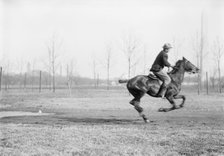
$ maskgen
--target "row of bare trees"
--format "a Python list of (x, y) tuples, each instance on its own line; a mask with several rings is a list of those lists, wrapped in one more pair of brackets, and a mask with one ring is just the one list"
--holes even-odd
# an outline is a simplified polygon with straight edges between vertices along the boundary
[[(140, 61), (140, 59), (143, 59), (144, 61), (143, 70), (146, 71), (146, 56), (147, 50), (146, 52), (146, 47), (143, 47), (143, 44), (138, 40), (136, 36), (130, 33), (131, 34), (124, 34), (122, 38), (120, 43), (118, 43), (119, 51), (120, 51), (124, 54), (127, 64), (127, 75), (129, 79), (134, 74), (136, 67)], [(112, 66), (113, 68), (114, 60), (114, 52), (113, 54), (114, 48), (111, 42), (109, 43), (107, 43), (105, 47), (105, 55), (103, 58), (103, 60), (100, 60), (100, 61), (95, 58), (95, 54), (93, 57), (92, 67), (93, 73), (93, 77), (96, 83), (95, 82), (95, 86), (97, 86), (99, 79), (99, 73), (96, 68), (98, 62), (106, 69), (107, 85), (107, 89), (109, 90), (110, 85), (110, 81), (111, 77), (110, 76)], [(142, 58), (142, 54), (143, 52), (143, 56)]]
[[(204, 16), (202, 11), (201, 18), (201, 26), (200, 33), (196, 33), (196, 34), (192, 41), (193, 45), (192, 43), (193, 50), (196, 55), (197, 62), (197, 66), (200, 68), (200, 72), (198, 75), (198, 93), (200, 94), (202, 87), (203, 75), (206, 75), (205, 72), (207, 73), (209, 72), (205, 71), (204, 64), (205, 63), (211, 63), (210, 59), (211, 60), (213, 60), (214, 68), (212, 72), (210, 72), (210, 79), (212, 82), (212, 86), (214, 86), (216, 74), (218, 71), (218, 89), (221, 94), (222, 90), (222, 87), (223, 85), (221, 81), (221, 63), (222, 57), (224, 53), (223, 45), (223, 41), (218, 37), (214, 40), (211, 46), (209, 48), (209, 42), (206, 36), (204, 29)], [(211, 56), (210, 57), (206, 59), (207, 56)]]
[[(224, 51), (223, 47), (223, 43), (220, 38), (216, 38), (214, 42), (211, 50), (205, 51), (205, 49), (209, 47), (205, 47), (206, 39), (203, 33), (203, 16), (202, 19), (202, 30), (200, 35), (196, 34), (193, 40), (193, 44), (192, 46), (197, 58), (197, 65), (200, 69), (200, 73), (198, 79), (198, 91), (200, 92), (201, 88), (203, 71), (204, 70), (203, 65), (203, 59), (208, 55), (209, 51), (212, 53), (216, 66), (214, 71), (217, 71), (218, 75), (219, 91), (221, 92), (222, 87), (221, 74), (222, 69), (221, 68), (221, 59), (223, 55)], [(118, 46), (120, 51), (122, 51), (125, 56), (127, 64), (127, 74), (129, 79), (132, 76), (139, 62), (143, 62), (143, 68), (144, 74), (147, 68), (146, 65), (146, 56), (148, 52), (145, 45), (137, 39), (137, 37), (132, 34), (127, 34), (123, 36), (123, 38)], [(56, 72), (60, 66), (60, 73), (62, 73), (62, 65), (59, 61), (59, 52), (62, 46), (62, 41), (59, 41), (56, 35), (54, 35), (47, 44), (48, 59), (45, 64), (45, 66), (49, 75), (48, 81), (50, 90), (51, 88), (53, 92), (55, 92), (56, 86), (55, 80), (56, 76)], [(106, 70), (107, 82), (107, 89), (109, 89), (111, 76), (111, 70), (113, 66), (113, 54), (114, 48), (111, 43), (107, 43), (105, 47), (105, 54), (106, 54), (102, 63)], [(73, 84), (74, 78), (74, 60), (69, 61), (71, 62), (66, 62), (67, 83), (69, 90), (71, 89)], [(99, 84), (99, 73), (96, 68), (98, 59), (94, 56), (92, 61), (93, 79), (94, 77), (95, 87)], [(182, 46), (180, 41), (174, 39), (173, 42), (175, 48), (174, 54), (175, 56), (176, 61), (181, 53)], [(22, 75), (24, 62), (21, 60), (18, 64), (17, 68), (21, 76)], [(4, 74), (8, 75), (10, 71), (10, 65), (8, 61), (3, 69), (4, 69)], [(33, 71), (34, 70), (35, 62), (34, 60), (33, 63), (34, 64), (30, 65)], [(211, 75), (211, 77), (215, 77), (216, 72), (213, 72), (214, 75)]]
[(203, 75), (207, 75), (204, 73), (208, 73), (208, 71), (205, 71), (204, 64), (205, 62), (208, 66), (209, 63), (211, 68), (213, 68), (211, 72), (210, 70), (210, 78), (212, 85), (213, 86), (214, 86), (216, 77), (218, 76), (218, 89), (221, 94), (222, 86), (221, 76), (221, 71), (224, 69), (221, 69), (221, 63), (224, 52), (223, 41), (218, 37), (214, 40), (210, 47), (206, 46), (208, 45), (205, 37), (203, 37), (203, 34), (200, 38), (198, 34), (196, 34), (194, 39), (193, 42), (193, 49), (196, 55), (197, 63), (198, 68), (199, 66), (200, 72), (198, 75), (198, 94), (199, 92), (199, 95), (202, 90), (203, 83), (201, 82), (205, 79), (203, 79)]

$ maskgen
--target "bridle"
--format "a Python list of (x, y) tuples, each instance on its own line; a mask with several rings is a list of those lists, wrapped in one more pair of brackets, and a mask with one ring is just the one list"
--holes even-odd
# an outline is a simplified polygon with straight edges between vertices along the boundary
[[(196, 73), (196, 68), (195, 65), (191, 71), (186, 71), (187, 73), (192, 74)], [(188, 62), (192, 67), (192, 63), (186, 59), (185, 59), (184, 64), (185, 66)]]

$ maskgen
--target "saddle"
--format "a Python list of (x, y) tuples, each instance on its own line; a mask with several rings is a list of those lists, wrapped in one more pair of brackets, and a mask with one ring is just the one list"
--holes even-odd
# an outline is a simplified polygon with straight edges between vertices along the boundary
[(150, 73), (149, 73), (148, 77), (154, 80), (157, 80), (162, 81), (158, 79), (154, 74)]
[(152, 73), (149, 73), (148, 77), (153, 80), (157, 80), (158, 81), (160, 85), (162, 85), (162, 81), (158, 78)]
[[(160, 79), (156, 77), (153, 73), (149, 73), (148, 77), (154, 80), (157, 80), (162, 81)], [(170, 76), (170, 73), (167, 74)], [(172, 79), (171, 76), (170, 78)]]

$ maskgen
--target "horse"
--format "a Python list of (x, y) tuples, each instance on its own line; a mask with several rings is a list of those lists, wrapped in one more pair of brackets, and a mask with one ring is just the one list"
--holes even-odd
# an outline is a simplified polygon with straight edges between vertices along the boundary
[[(161, 108), (157, 111), (162, 112), (166, 112), (181, 108), (183, 107), (186, 99), (187, 98), (183, 95), (178, 95), (181, 90), (181, 84), (183, 81), (185, 72), (192, 73), (194, 74), (199, 72), (199, 68), (198, 68), (185, 58), (183, 56), (182, 60), (178, 60), (175, 65), (172, 71), (167, 74), (171, 77), (171, 83), (168, 85), (167, 90), (165, 94), (165, 98), (169, 101), (172, 106), (173, 107), (167, 108)], [(143, 112), (143, 108), (140, 105), (140, 99), (146, 94), (153, 97), (158, 97), (157, 94), (162, 83), (158, 78), (152, 74), (148, 74), (150, 75), (138, 75), (130, 79), (121, 79), (120, 78), (119, 83), (127, 83), (127, 85), (126, 86), (131, 95), (135, 96), (134, 97), (129, 103), (134, 106), (134, 107), (146, 123), (150, 121), (148, 119), (146, 116)], [(182, 101), (180, 105), (179, 106), (175, 103), (174, 99), (182, 99)]]

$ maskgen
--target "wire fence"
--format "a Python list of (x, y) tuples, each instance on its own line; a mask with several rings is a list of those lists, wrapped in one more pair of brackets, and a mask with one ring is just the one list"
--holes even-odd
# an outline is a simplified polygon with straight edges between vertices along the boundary
[[(14, 90), (38, 91), (40, 92), (45, 91), (54, 92), (53, 87), (55, 87), (55, 90), (62, 89), (68, 89), (68, 90), (84, 88), (103, 89), (108, 89), (108, 84), (107, 80), (102, 80), (98, 77), (95, 79), (78, 77), (72, 76), (72, 77), (57, 75), (55, 77), (55, 86), (53, 86), (52, 79), (53, 79), (52, 75), (44, 71), (39, 70), (35, 71), (17, 74), (10, 73), (4, 72), (2, 67), (0, 67), (0, 91), (5, 90), (5, 91)], [(224, 89), (224, 78), (216, 78), (209, 76), (208, 71), (203, 76), (206, 78), (200, 83), (197, 75), (193, 76), (186, 76), (183, 84), (181, 88), (187, 91), (192, 92), (199, 94), (222, 93)], [(117, 80), (110, 80), (109, 85), (110, 89), (114, 89), (125, 88), (125, 86), (118, 84)]]

